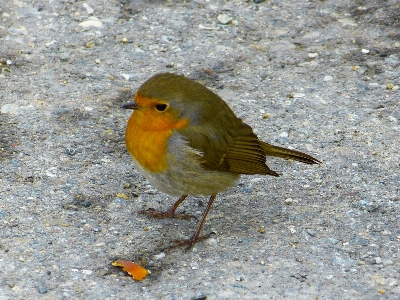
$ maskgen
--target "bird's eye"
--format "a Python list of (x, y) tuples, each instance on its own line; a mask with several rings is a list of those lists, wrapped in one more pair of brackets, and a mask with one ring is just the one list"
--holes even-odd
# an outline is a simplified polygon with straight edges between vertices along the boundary
[(158, 111), (165, 111), (167, 109), (168, 105), (166, 104), (158, 104), (155, 106)]

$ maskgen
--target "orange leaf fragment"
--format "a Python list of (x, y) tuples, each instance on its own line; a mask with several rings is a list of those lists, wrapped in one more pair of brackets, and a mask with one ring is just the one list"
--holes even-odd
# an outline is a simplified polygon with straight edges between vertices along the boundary
[(133, 279), (134, 279), (139, 281), (144, 279), (150, 272), (146, 269), (135, 263), (131, 261), (125, 260), (116, 260), (118, 261), (112, 262), (112, 266), (123, 267), (122, 270), (125, 271), (133, 277)]

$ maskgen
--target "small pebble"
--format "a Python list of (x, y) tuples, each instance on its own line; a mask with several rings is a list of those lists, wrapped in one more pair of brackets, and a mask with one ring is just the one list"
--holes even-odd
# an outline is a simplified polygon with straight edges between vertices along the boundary
[(209, 245), (213, 246), (217, 246), (218, 244), (218, 243), (217, 239), (214, 238), (210, 238), (206, 240)]
[(382, 262), (384, 266), (393, 265), (393, 261), (389, 259), (385, 260), (382, 261)]
[(326, 82), (333, 80), (333, 77), (329, 75), (325, 75), (324, 80)]
[(73, 156), (77, 153), (76, 149), (72, 148), (66, 148), (65, 151), (67, 155), (69, 155)]
[(121, 42), (122, 41), (124, 43), (128, 43), (128, 40), (126, 37), (122, 38)]
[(375, 203), (371, 202), (368, 202), (365, 206), (364, 208), (366, 211), (372, 213), (370, 212), (374, 212), (378, 210), (379, 209), (379, 205)]
[(17, 105), (10, 103), (9, 104), (5, 104), (1, 106), (0, 111), (1, 109), (1, 113), (2, 113), (5, 114), (3, 113), (15, 114), (19, 111), (19, 107)]
[(370, 52), (370, 50), (366, 49), (362, 49), (361, 52), (365, 54), (371, 53)]
[(358, 265), (356, 264), (358, 263), (354, 260), (350, 258), (348, 258), (336, 257), (332, 259), (332, 265), (337, 266), (341, 266), (349, 268), (350, 267)]
[(9, 59), (7, 59), (6, 62), (7, 65), (11, 65), (12, 63), (13, 62)]
[(308, 57), (310, 58), (314, 58), (318, 57), (318, 53), (308, 53)]
[(244, 281), (244, 277), (242, 276), (238, 276), (234, 279), (237, 281)]
[(88, 41), (90, 42), (86, 43), (85, 47), (88, 48), (92, 48), (96, 45), (94, 41)]
[(40, 286), (38, 289), (39, 294), (44, 294), (48, 292), (47, 288), (43, 286)]
[(90, 15), (94, 13), (94, 9), (87, 4), (88, 3), (83, 3), (83, 5), (82, 5), (86, 10), (89, 15), (90, 13)]
[(63, 53), (62, 55), (61, 53), (60, 60), (63, 61), (64, 61), (64, 62), (69, 60), (70, 59), (70, 55), (67, 53)]
[(98, 64), (100, 64), (100, 59), (95, 59), (95, 63)]
[(286, 137), (287, 139), (288, 135), (288, 132), (283, 132), (278, 135), (281, 137)]
[(305, 97), (305, 94), (303, 93), (293, 93), (291, 94), (292, 98), (301, 98)]
[(129, 81), (130, 77), (129, 74), (122, 73), (121, 75), (123, 76), (126, 81)]
[(229, 23), (233, 20), (233, 18), (225, 14), (221, 14), (219, 15), (218, 15), (217, 19), (221, 24), (225, 25)]
[(289, 198), (285, 200), (285, 204), (289, 205), (293, 204), (293, 199), (291, 198)]
[(382, 262), (382, 261), (381, 257), (376, 257), (372, 259), (371, 262), (373, 264), (381, 264)]
[(163, 252), (160, 253), (155, 255), (154, 254), (153, 258), (159, 260), (165, 257), (167, 255)]
[(102, 22), (97, 18), (92, 16), (87, 19), (89, 20), (79, 23), (79, 26), (83, 26), (81, 27), (86, 28), (92, 27), (101, 28), (102, 26)]
[(82, 202), (82, 206), (88, 208), (86, 207), (90, 207), (91, 203), (91, 201), (90, 200), (86, 200)]

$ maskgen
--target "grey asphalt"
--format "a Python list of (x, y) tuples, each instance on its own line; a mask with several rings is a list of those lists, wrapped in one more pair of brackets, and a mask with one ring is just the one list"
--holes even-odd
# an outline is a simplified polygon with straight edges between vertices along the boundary
[[(42, 1), (0, 0), (0, 299), (372, 299), (400, 299), (400, 281), (400, 198), (399, 193), (400, 103), (400, 4), (397, 0), (375, 1), (249, 1), (242, 0), (220, 1)], [(148, 208), (165, 209), (176, 200), (155, 190), (134, 168), (124, 144), (124, 133), (129, 112), (119, 108), (145, 80), (159, 72), (183, 74), (203, 84), (221, 96), (232, 108), (264, 141), (306, 152), (322, 161), (322, 165), (314, 166), (272, 158), (268, 163), (281, 177), (243, 176), (233, 188), (219, 194), (204, 226), (204, 233), (214, 232), (210, 239), (200, 242), (190, 252), (179, 249), (162, 251), (172, 240), (190, 237), (197, 225), (197, 220), (150, 219), (137, 212)], [(116, 259), (132, 259), (152, 272), (147, 278), (138, 282), (110, 263)], [(189, 197), (179, 209), (200, 218), (208, 199)]]

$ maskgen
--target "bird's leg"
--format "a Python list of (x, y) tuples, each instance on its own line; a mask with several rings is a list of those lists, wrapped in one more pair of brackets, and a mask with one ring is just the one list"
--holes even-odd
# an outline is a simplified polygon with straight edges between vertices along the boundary
[(139, 212), (140, 214), (144, 214), (154, 218), (170, 218), (187, 219), (187, 220), (191, 218), (190, 215), (184, 214), (176, 214), (175, 211), (178, 207), (185, 199), (188, 195), (182, 195), (167, 211), (163, 212), (156, 211), (155, 209), (144, 210)]
[(189, 250), (196, 242), (209, 238), (212, 233), (212, 232), (204, 236), (200, 237), (200, 233), (204, 222), (209, 212), (216, 197), (216, 195), (212, 195), (210, 198), (205, 211), (204, 212), (201, 220), (200, 223), (195, 232), (191, 238), (187, 240), (176, 240), (173, 245), (166, 248), (165, 249), (165, 250), (169, 250), (175, 248), (183, 246), (187, 246), (186, 250)]

